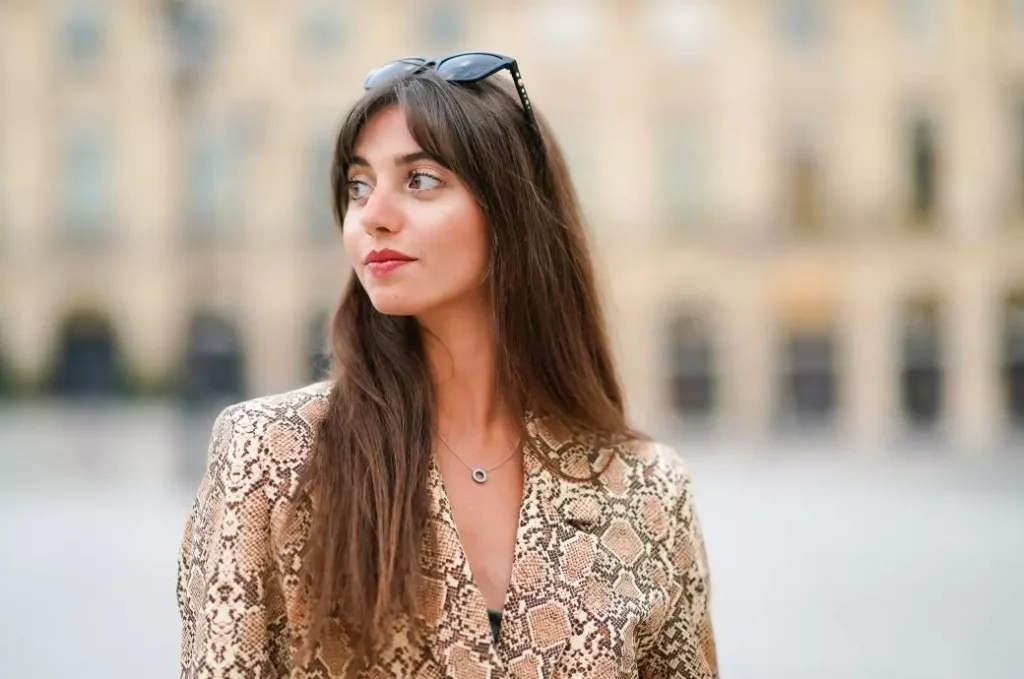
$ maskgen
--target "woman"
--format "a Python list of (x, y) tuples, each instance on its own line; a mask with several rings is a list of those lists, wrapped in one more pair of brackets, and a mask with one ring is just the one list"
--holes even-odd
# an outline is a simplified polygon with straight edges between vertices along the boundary
[[(717, 672), (708, 604), (708, 573), (687, 475), (671, 452), (630, 429), (608, 343), (577, 201), (561, 154), (548, 128), (535, 116), (513, 59), (475, 52), (440, 60), (405, 59), (384, 66), (367, 77), (367, 93), (351, 110), (339, 133), (331, 180), (345, 248), (354, 272), (332, 325), (333, 380), (226, 408), (214, 426), (208, 469), (186, 528), (179, 566), (183, 677), (715, 677)], [(498, 73), (510, 70), (514, 89)]]

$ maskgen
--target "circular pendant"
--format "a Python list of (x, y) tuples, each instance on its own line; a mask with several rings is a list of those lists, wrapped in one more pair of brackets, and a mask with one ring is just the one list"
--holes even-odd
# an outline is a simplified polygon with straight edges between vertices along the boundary
[(487, 474), (485, 470), (478, 468), (473, 470), (472, 475), (473, 480), (478, 483), (483, 484), (487, 479)]

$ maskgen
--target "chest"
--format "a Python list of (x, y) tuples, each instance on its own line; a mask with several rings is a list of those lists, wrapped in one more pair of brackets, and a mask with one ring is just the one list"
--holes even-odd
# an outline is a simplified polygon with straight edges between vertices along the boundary
[(443, 462), (439, 463), (439, 470), (461, 550), (465, 554), (474, 582), (479, 588), (488, 608), (499, 611), (503, 608), (508, 584), (513, 569), (523, 496), (524, 485), (522, 464), (517, 460), (490, 474), (484, 483), (476, 482), (466, 467)]

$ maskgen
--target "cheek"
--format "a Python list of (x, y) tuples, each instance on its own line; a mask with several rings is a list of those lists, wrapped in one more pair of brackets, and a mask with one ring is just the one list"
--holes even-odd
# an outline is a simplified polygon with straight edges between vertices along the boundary
[(342, 229), (343, 245), (348, 259), (353, 269), (359, 271), (360, 254), (359, 243), (362, 232), (358, 227), (356, 220), (350, 211), (346, 216), (342, 224)]
[(489, 231), (482, 214), (477, 210), (468, 210), (464, 208), (445, 215), (444, 219), (438, 220), (433, 228), (427, 230), (433, 271), (439, 281), (445, 281), (445, 287), (454, 285), (460, 288), (473, 287), (481, 282), (488, 264), (489, 252)]

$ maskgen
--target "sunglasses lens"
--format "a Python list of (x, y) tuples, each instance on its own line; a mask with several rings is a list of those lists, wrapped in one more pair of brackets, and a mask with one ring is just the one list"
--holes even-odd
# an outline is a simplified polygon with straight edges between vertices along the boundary
[(370, 89), (398, 77), (410, 74), (422, 69), (426, 62), (426, 59), (414, 58), (409, 58), (391, 62), (382, 66), (368, 74), (364, 82), (364, 89)]
[(503, 67), (512, 62), (509, 58), (496, 55), (477, 53), (469, 53), (448, 58), (439, 64), (437, 71), (443, 77), (452, 81), (468, 83), (481, 80), (492, 75)]

